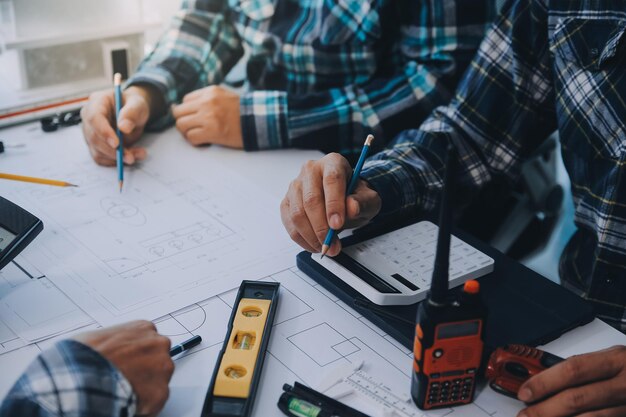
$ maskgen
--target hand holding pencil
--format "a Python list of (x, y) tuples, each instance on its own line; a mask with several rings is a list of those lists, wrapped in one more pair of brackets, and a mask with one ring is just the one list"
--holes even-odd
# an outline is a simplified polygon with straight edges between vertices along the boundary
[[(288, 192), (281, 204), (281, 216), (284, 226), (292, 239), (306, 250), (313, 252), (321, 252), (330, 229), (338, 230), (362, 226), (370, 221), (381, 209), (381, 199), (377, 192), (371, 188), (367, 182), (360, 179), (357, 170), (353, 171), (347, 160), (339, 154), (332, 153), (316, 161), (310, 161), (303, 166), (299, 175), (290, 185)], [(341, 244), (338, 238), (330, 239), (326, 255), (335, 256), (341, 251)], [(350, 193), (346, 192), (351, 188), (349, 182), (353, 182), (353, 188)], [(362, 160), (366, 159), (362, 152)]]
[[(358, 161), (354, 169), (349, 183), (346, 192), (346, 196), (349, 196), (353, 192), (358, 180), (359, 180), (360, 173), (370, 148), (371, 144), (374, 139), (373, 135), (369, 134), (367, 137)], [(334, 228), (332, 224), (331, 227), (328, 231), (322, 246), (321, 254), (322, 258), (326, 255), (332, 244), (337, 232), (338, 228)]]
[(118, 117), (116, 117), (115, 95), (113, 86), (109, 90), (93, 93), (81, 112), (83, 134), (93, 159), (101, 166), (117, 166), (117, 152), (119, 141), (116, 131), (117, 127), (124, 138), (123, 160), (126, 165), (131, 165), (146, 158), (147, 153), (145, 148), (136, 146), (143, 134), (146, 125), (151, 114), (151, 97), (147, 88), (132, 86), (122, 90), (122, 106)]

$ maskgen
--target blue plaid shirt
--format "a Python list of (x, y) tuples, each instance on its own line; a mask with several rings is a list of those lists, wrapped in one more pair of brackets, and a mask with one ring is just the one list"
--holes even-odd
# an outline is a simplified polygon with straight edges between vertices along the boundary
[(562, 145), (562, 155), (572, 183), (577, 231), (561, 256), (560, 273), (564, 285), (590, 300), (595, 306), (598, 315), (617, 328), (626, 329), (626, 26), (626, 2), (611, 0), (521, 0), (509, 2), (486, 37), (457, 91), (455, 99), (446, 107), (439, 107), (420, 129), (405, 132), (398, 137), (394, 147), (370, 158), (361, 174), (381, 195), (383, 202), (381, 216), (432, 209), (440, 192), (447, 144), (452, 143), (457, 150), (461, 166), (458, 199), (467, 199), (485, 184), (498, 177), (514, 182), (519, 178), (522, 161), (554, 130), (558, 130)]
[[(456, 85), (475, 52), (495, 14), (495, 0), (329, 0), (325, 1), (261, 0), (186, 0), (153, 52), (145, 58), (138, 71), (129, 81), (129, 85), (148, 83), (162, 92), (167, 106), (181, 101), (185, 94), (208, 85), (219, 84), (244, 54), (244, 50), (248, 52), (247, 72), (248, 92), (241, 95), (240, 106), (244, 146), (248, 150), (290, 147), (298, 147), (347, 152), (359, 150), (367, 133), (371, 133), (390, 138), (405, 129), (416, 126), (428, 116), (434, 107), (448, 103)], [(160, 128), (173, 123), (170, 115), (151, 121), (150, 128)], [(383, 140), (374, 142), (381, 149)]]
[(136, 399), (130, 384), (120, 372), (108, 361), (92, 349), (76, 341), (67, 340), (58, 343), (37, 357), (10, 391), (0, 407), (0, 417), (130, 417), (135, 415)]

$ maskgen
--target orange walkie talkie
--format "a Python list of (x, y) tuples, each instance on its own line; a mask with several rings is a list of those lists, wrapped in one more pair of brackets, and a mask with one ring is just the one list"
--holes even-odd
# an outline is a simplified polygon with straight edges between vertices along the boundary
[(451, 198), (453, 194), (454, 178), (456, 170), (456, 157), (451, 144), (448, 148), (444, 186), (440, 208), (439, 231), (436, 256), (430, 291), (428, 297), (420, 303), (417, 314), (411, 394), (414, 401), (419, 408), (426, 410), (434, 408), (466, 404), (472, 402), (475, 390), (477, 374), (481, 364), (486, 314), (486, 308), (480, 298), (480, 287), (477, 281), (467, 281), (459, 297), (451, 298), (448, 289), (449, 260), (451, 233)]

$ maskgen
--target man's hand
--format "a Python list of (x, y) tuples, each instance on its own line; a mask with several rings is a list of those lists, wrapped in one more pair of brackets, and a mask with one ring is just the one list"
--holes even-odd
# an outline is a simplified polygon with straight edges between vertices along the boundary
[(137, 415), (155, 416), (164, 406), (169, 394), (168, 384), (174, 370), (174, 365), (169, 355), (170, 343), (169, 339), (158, 334), (153, 323), (146, 321), (136, 321), (121, 325), (79, 335), (75, 337), (76, 340), (92, 348), (115, 365), (131, 384), (137, 397)]
[(227, 89), (217, 86), (210, 86), (190, 93), (183, 98), (182, 104), (172, 107), (172, 113), (176, 120), (176, 127), (188, 141), (195, 146), (206, 144), (216, 144), (239, 149), (243, 149), (243, 142), (240, 117), (240, 96)]
[[(338, 154), (334, 153), (328, 155), (317, 161), (309, 161), (303, 167), (298, 177), (291, 183), (286, 196), (281, 203), (281, 216), (284, 226), (293, 240), (305, 249), (311, 252), (320, 252), (329, 227), (337, 230), (356, 227), (366, 224), (381, 210), (381, 199), (377, 192), (371, 189), (365, 181), (359, 180), (353, 194), (346, 198), (345, 194), (347, 186), (352, 174), (352, 169), (347, 160)], [(341, 250), (339, 239), (335, 239), (328, 252), (328, 256), (336, 256)]]
[[(115, 129), (116, 121), (114, 92), (110, 90), (91, 94), (88, 101), (81, 111), (83, 133), (93, 158), (99, 165), (112, 166), (116, 165), (116, 152), (119, 142)], [(119, 122), (119, 129), (123, 136), (125, 148), (124, 153), (124, 163), (131, 165), (147, 156), (144, 148), (130, 148), (142, 135), (146, 124), (150, 116), (151, 102), (150, 90), (143, 87), (132, 86), (123, 92), (123, 106), (120, 113)]]
[(626, 416), (626, 346), (616, 346), (609, 349), (592, 353), (572, 357), (542, 372), (529, 380), (520, 388), (518, 396), (520, 400), (534, 404), (519, 413), (517, 417), (619, 417)]

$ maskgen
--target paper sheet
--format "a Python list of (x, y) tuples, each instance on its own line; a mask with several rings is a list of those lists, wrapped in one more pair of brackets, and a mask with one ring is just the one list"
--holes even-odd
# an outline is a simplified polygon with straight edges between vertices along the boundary
[[(281, 282), (279, 305), (272, 333), (254, 412), (254, 416), (281, 416), (276, 406), (284, 383), (292, 384), (296, 381), (315, 387), (329, 373), (342, 364), (364, 362), (363, 369), (398, 393), (405, 392), (408, 398), (412, 353), (375, 327), (356, 312), (293, 267), (265, 279)], [(171, 385), (172, 396), (161, 416), (199, 416), (215, 362), (226, 332), (226, 326), (236, 294), (236, 288), (228, 292), (157, 320), (158, 330), (170, 336), (174, 343), (196, 334), (203, 336), (203, 344), (176, 360), (177, 370)], [(488, 404), (497, 403), (488, 413), (477, 404), (425, 413), (407, 401), (407, 405), (413, 412), (397, 417), (448, 416), (479, 417), (515, 415), (521, 408), (518, 402), (506, 398), (501, 401), (498, 395), (487, 389), (480, 394)], [(374, 417), (383, 417), (384, 411), (380, 404), (369, 402), (356, 392), (340, 399), (341, 401)]]
[(244, 279), (257, 279), (291, 264), (297, 249), (283, 230), (275, 198), (271, 198), (207, 152), (163, 135), (150, 145), (151, 158), (140, 166), (126, 169), (124, 192), (118, 192), (115, 170), (96, 166), (87, 153), (79, 129), (65, 130), (66, 136), (55, 138), (55, 143), (41, 142), (35, 151), (3, 163), (3, 171), (61, 179), (77, 184), (79, 188), (62, 188), (11, 182), (0, 182), (0, 193), (42, 219), (46, 228), (37, 239), (40, 248), (33, 262), (57, 285), (88, 314), (103, 325), (137, 318), (152, 319), (231, 288)]
[(4, 353), (30, 343), (46, 339), (71, 330), (82, 327), (94, 321), (83, 312), (45, 276), (39, 271), (35, 269), (22, 257), (18, 256), (15, 260), (5, 267), (0, 273), (0, 353)]
[[(202, 274), (187, 293), (179, 289), (188, 273), (207, 272), (204, 258), (183, 255), (175, 245), (165, 248), (175, 252), (168, 262), (155, 261), (142, 242), (159, 243), (158, 237), (181, 238), (186, 228), (198, 222), (159, 218), (151, 224), (153, 234), (142, 228), (139, 212), (152, 219), (152, 208), (159, 204), (190, 214), (200, 211), (204, 220), (217, 221), (219, 231), (234, 231), (239, 240), (234, 243), (242, 251), (229, 262), (250, 272), (249, 276), (282, 282), (279, 306), (253, 415), (263, 417), (282, 415), (276, 407), (284, 383), (302, 382), (314, 387), (339, 364), (363, 361), (365, 371), (398, 392), (408, 392), (412, 353), (292, 266), (296, 247), (285, 245), (285, 255), (270, 256), (268, 265), (243, 265), (251, 253), (280, 247), (284, 234), (278, 220), (278, 200), (304, 159), (316, 157), (305, 154), (284, 160), (272, 153), (250, 155), (219, 149), (186, 147), (171, 131), (149, 145), (150, 159), (138, 170), (127, 173), (128, 202), (117, 192), (114, 170), (96, 167), (89, 159), (78, 128), (61, 130), (53, 135), (41, 135), (37, 126), (12, 129), (29, 145), (19, 153), (19, 159), (28, 158), (28, 165), (0, 154), (1, 169), (33, 175), (62, 175), (85, 184), (78, 190), (49, 189), (33, 185), (0, 183), (0, 192), (44, 219), (46, 231), (23, 253), (21, 263), (46, 274), (62, 262), (58, 280), (73, 298), (90, 307), (103, 322), (122, 320), (137, 315), (144, 317), (154, 315), (159, 330), (177, 343), (196, 334), (203, 335), (203, 344), (176, 358), (176, 371), (170, 385), (171, 395), (161, 416), (195, 417), (199, 414), (223, 339), (238, 285), (239, 275), (223, 281), (228, 292), (209, 298), (219, 288)], [(596, 320), (582, 329), (575, 330), (550, 346), (551, 353), (579, 353), (626, 342), (626, 337)], [(428, 416), (499, 417), (515, 415), (521, 404), (484, 388), (473, 405), (424, 413)], [(61, 337), (55, 337), (0, 355), (0, 398), (5, 396), (9, 388), (36, 355)], [(121, 255), (137, 256), (145, 262), (139, 269), (117, 272), (133, 266), (129, 261), (107, 263), (119, 243), (129, 250)], [(341, 400), (374, 416), (381, 415), (382, 409), (367, 404), (355, 393)], [(271, 231), (259, 245), (243, 246), (254, 241), (255, 222), (263, 222)], [(111, 301), (105, 297), (114, 279), (132, 294), (115, 295)], [(269, 204), (261, 191), (262, 177), (274, 183)], [(222, 250), (231, 244), (228, 238), (199, 247)], [(23, 344), (11, 330), (0, 323), (0, 339), (14, 337)], [(136, 288), (146, 289), (153, 297), (154, 304), (146, 301)], [(165, 202), (154, 201), (152, 191), (169, 197)], [(107, 244), (96, 241), (96, 231), (104, 234)], [(220, 218), (217, 213), (231, 214), (233, 222)], [(175, 273), (167, 278), (159, 274), (168, 268)], [(129, 307), (131, 297), (145, 304)], [(11, 285), (10, 280), (0, 281), (0, 290)], [(172, 300), (159, 285), (174, 291)], [(197, 283), (205, 283), (210, 290), (198, 290)], [(171, 314), (174, 305), (188, 306)], [(248, 207), (262, 207), (251, 215)], [(242, 181), (238, 173), (248, 175), (248, 181)], [(161, 278), (147, 283), (147, 276)], [(207, 205), (207, 197), (219, 205)], [(128, 231), (132, 228), (139, 229), (137, 235)], [(93, 324), (81, 330), (97, 328)], [(193, 246), (187, 254), (195, 254)]]
[[(253, 416), (282, 416), (276, 405), (284, 384), (299, 381), (315, 388), (330, 373), (342, 364), (351, 364), (364, 361), (363, 370), (383, 383), (395, 392), (409, 394), (412, 353), (294, 267), (265, 279), (281, 282), (279, 303)], [(219, 350), (226, 332), (226, 326), (236, 294), (235, 289), (157, 320), (158, 329), (173, 338), (174, 343), (197, 334), (203, 337), (202, 345), (176, 359), (176, 370), (171, 385), (172, 396), (160, 416), (194, 417), (199, 415)], [(423, 412), (408, 402), (413, 414), (393, 414), (398, 417), (416, 416), (477, 417), (508, 417), (516, 415), (522, 408), (521, 402), (496, 393), (486, 386), (480, 386), (475, 403), (466, 406)], [(597, 321), (573, 331), (573, 338), (562, 336), (557, 351), (548, 346), (546, 350), (557, 353), (566, 346), (574, 346), (570, 353), (584, 353), (619, 343), (626, 344), (626, 336)], [(384, 417), (384, 411), (380, 404), (372, 403), (355, 392), (345, 397), (341, 401), (374, 417)]]
[(61, 292), (56, 287), (49, 279), (44, 277), (25, 284), (0, 299), (0, 315), (5, 323), (20, 337), (29, 343), (35, 342), (59, 334), (85, 326), (93, 321), (90, 317), (85, 314)]
[[(281, 415), (276, 405), (284, 383), (302, 382), (314, 388), (340, 365), (364, 361), (363, 369), (370, 375), (381, 381), (399, 395), (403, 393), (408, 394), (412, 356), (410, 352), (294, 267), (264, 279), (281, 282), (279, 305), (266, 358), (253, 416), (264, 417)], [(171, 338), (174, 345), (198, 333), (203, 339), (201, 345), (175, 358), (176, 368), (170, 387), (170, 398), (160, 416), (195, 417), (200, 414), (204, 398), (223, 340), (237, 289), (194, 304), (155, 320), (158, 330)], [(597, 320), (548, 345), (547, 351), (566, 355), (591, 351), (617, 344), (626, 344), (626, 337)], [(482, 386), (474, 404), (453, 409), (443, 409), (425, 413), (411, 405), (413, 416), (506, 417), (515, 415), (522, 408), (520, 403)], [(9, 388), (29, 362), (40, 350), (48, 347), (58, 339), (51, 339), (0, 356), (0, 368), (4, 371), (0, 385), (0, 397), (4, 396)], [(354, 391), (340, 400), (375, 417), (384, 415), (380, 405), (367, 401)]]

